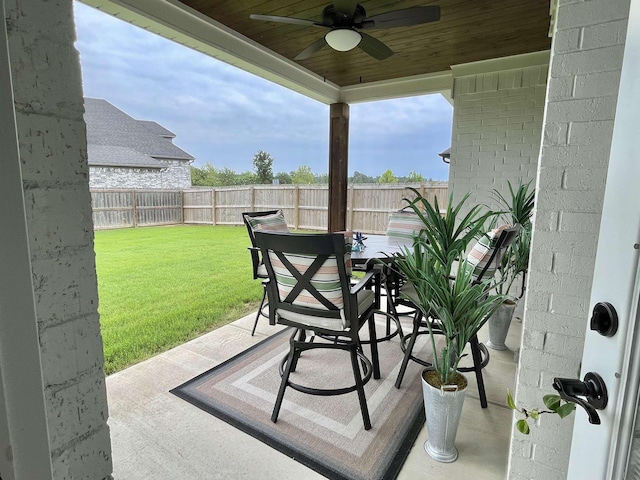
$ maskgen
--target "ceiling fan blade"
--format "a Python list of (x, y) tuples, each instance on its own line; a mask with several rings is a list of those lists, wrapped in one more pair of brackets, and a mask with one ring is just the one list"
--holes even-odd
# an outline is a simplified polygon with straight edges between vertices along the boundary
[(321, 23), (310, 20), (291, 17), (275, 16), (267, 15), (251, 14), (250, 18), (254, 20), (268, 21), (273, 22), (292, 24), (306, 26), (311, 26), (326, 27)]
[(358, 46), (366, 53), (370, 55), (378, 60), (383, 60), (389, 57), (394, 53), (389, 47), (379, 40), (367, 34), (360, 32), (362, 38)]
[(328, 44), (323, 36), (321, 38), (314, 42), (296, 56), (293, 60), (304, 60), (310, 57)]
[(415, 7), (393, 11), (369, 17), (363, 21), (361, 28), (389, 28), (416, 25), (440, 20), (440, 6), (423, 6), (421, 7)]
[(353, 19), (357, 4), (357, 0), (333, 0), (333, 4), (336, 16), (338, 19), (337, 23), (342, 24), (345, 22), (350, 23)]

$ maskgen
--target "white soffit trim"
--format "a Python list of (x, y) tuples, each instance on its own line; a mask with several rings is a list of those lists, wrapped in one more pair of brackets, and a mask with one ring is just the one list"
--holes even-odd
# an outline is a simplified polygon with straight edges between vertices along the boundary
[(437, 73), (419, 75), (386, 81), (372, 82), (359, 85), (344, 87), (341, 91), (341, 101), (349, 104), (363, 102), (430, 94), (440, 93), (447, 98), (451, 97), (452, 79), (452, 72), (439, 72)]
[(84, 3), (132, 24), (203, 53), (234, 66), (326, 104), (339, 102), (340, 88), (336, 85), (263, 47), (257, 43), (175, 0), (80, 0)]
[(464, 64), (451, 66), (454, 78), (464, 76), (475, 75), (516, 69), (542, 65), (548, 65), (550, 61), (550, 50), (536, 52), (513, 56), (492, 59)]

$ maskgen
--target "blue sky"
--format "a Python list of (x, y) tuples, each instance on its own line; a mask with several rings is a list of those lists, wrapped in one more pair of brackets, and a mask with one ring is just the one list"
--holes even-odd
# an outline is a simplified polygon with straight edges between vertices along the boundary
[[(328, 171), (328, 141), (329, 107), (314, 100), (136, 27), (75, 1), (75, 17), (85, 96), (105, 99), (136, 119), (156, 121), (176, 134), (174, 143), (195, 157), (195, 167), (210, 163), (217, 168), (227, 167), (237, 172), (253, 171), (252, 158), (259, 149), (270, 153), (274, 159), (273, 172), (289, 172), (307, 164), (317, 175)], [(413, 170), (436, 180), (448, 180), (448, 167), (436, 154), (449, 147), (451, 136), (452, 107), (441, 95), (425, 96), (350, 105), (349, 175), (356, 171), (375, 176), (390, 168), (396, 176), (404, 176)]]

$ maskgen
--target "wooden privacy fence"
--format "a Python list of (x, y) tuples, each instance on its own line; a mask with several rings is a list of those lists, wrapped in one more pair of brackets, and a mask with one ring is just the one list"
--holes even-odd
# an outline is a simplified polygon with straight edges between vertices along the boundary
[(183, 206), (182, 202), (183, 192), (179, 190), (91, 190), (94, 229), (100, 229), (158, 225), (177, 224), (183, 223)]
[[(282, 209), (291, 229), (327, 230), (328, 185), (256, 185), (252, 186), (204, 188), (185, 190), (91, 190), (94, 227), (98, 229), (178, 224), (242, 225), (242, 212)], [(348, 190), (347, 229), (369, 233), (384, 233), (390, 213), (405, 206), (404, 197), (414, 198), (408, 186), (415, 188), (426, 198), (431, 199), (436, 196), (440, 205), (446, 205), (448, 198), (448, 188), (446, 182), (430, 183), (418, 184), (351, 184)]]
[[(282, 209), (290, 228), (308, 230), (327, 230), (328, 185), (255, 185), (253, 186), (185, 190), (183, 194), (184, 216), (184, 224), (241, 225), (243, 212)], [(448, 198), (448, 187), (446, 182), (436, 183), (429, 182), (420, 184), (352, 184), (348, 187), (347, 208), (347, 229), (371, 233), (384, 233), (390, 213), (405, 206), (404, 197), (413, 198), (413, 194), (407, 187), (414, 187), (424, 196), (429, 199), (437, 197), (439, 205), (446, 205)]]

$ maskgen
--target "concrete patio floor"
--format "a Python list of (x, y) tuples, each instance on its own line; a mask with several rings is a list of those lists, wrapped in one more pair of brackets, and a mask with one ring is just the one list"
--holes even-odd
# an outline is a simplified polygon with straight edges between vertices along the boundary
[[(301, 480), (325, 478), (312, 470), (226, 423), (173, 395), (169, 390), (224, 361), (274, 333), (278, 327), (270, 327), (265, 319), (261, 319), (255, 337), (250, 336), (254, 313), (164, 353), (108, 377), (107, 384), (113, 457), (113, 475), (116, 480), (177, 479), (185, 480), (244, 479), (279, 480), (293, 478)], [(489, 404), (485, 410), (480, 407), (474, 375), (467, 374), (470, 383), (456, 440), (459, 456), (455, 463), (443, 464), (430, 458), (422, 448), (427, 435), (424, 426), (397, 479), (404, 480), (423, 478), (476, 478), (486, 480), (506, 478), (506, 472), (512, 413), (506, 405), (506, 389), (514, 390), (516, 367), (514, 352), (520, 345), (522, 309), (519, 305), (506, 342), (509, 350), (501, 351), (490, 350), (491, 360), (483, 372)], [(488, 333), (486, 325), (479, 335), (480, 341), (486, 341)]]

